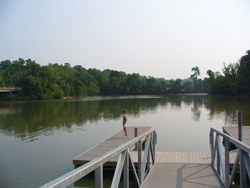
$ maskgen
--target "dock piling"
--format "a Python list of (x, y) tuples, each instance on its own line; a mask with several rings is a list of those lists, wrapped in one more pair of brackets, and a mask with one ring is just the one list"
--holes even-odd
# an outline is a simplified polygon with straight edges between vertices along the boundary
[[(245, 187), (247, 186), (246, 177), (246, 168), (244, 164), (244, 160), (242, 154), (240, 156), (240, 175), (241, 173), (240, 180), (240, 187)], [(240, 111), (238, 111), (238, 140), (241, 141), (242, 141), (242, 112)]]
[(242, 112), (240, 111), (238, 111), (238, 140), (242, 141)]
[[(136, 128), (134, 128), (134, 137), (137, 137), (138, 135), (138, 129)], [(139, 144), (135, 143), (134, 151), (137, 151), (137, 145)]]

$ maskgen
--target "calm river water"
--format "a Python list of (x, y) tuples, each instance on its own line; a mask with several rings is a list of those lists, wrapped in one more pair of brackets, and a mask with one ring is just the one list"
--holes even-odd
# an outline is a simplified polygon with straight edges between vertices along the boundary
[[(14, 102), (0, 102), (0, 187), (38, 187), (60, 176), (73, 169), (72, 159), (84, 152), (118, 131), (122, 129), (122, 117), (121, 110), (126, 108), (128, 116), (128, 126), (152, 126), (157, 129), (158, 137), (157, 151), (209, 151), (209, 131), (211, 127), (221, 130), (221, 127), (226, 125), (233, 126), (237, 126), (237, 111), (243, 111), (243, 125), (250, 125), (250, 98), (242, 98), (220, 97), (202, 95), (179, 95), (177, 96), (129, 96), (107, 97), (91, 97), (79, 99), (44, 101)], [(71, 186), (83, 186), (79, 182)]]

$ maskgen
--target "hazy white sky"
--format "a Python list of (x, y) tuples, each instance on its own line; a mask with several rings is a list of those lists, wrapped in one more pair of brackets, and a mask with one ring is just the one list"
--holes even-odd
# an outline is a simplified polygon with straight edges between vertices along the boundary
[(136, 73), (147, 76), (162, 77), (167, 79), (186, 78), (192, 74), (191, 68), (197, 65), (200, 69), (202, 78), (206, 76), (206, 71), (210, 69), (214, 71), (221, 71), (224, 63), (235, 63), (250, 47), (250, 0), (125, 0), (67, 0), (45, 0), (41, 1), (29, 0), (0, 0), (0, 61), (8, 59), (12, 61), (20, 58), (31, 59), (42, 65), (53, 63), (63, 64), (67, 61), (71, 66), (80, 65), (86, 68), (96, 68), (100, 70), (109, 69), (121, 71), (128, 73)]

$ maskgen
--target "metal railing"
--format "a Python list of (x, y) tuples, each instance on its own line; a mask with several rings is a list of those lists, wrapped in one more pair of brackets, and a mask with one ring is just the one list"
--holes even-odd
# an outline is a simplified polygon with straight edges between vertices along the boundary
[[(250, 181), (250, 160), (249, 156), (250, 152), (250, 146), (226, 134), (212, 128), (211, 127), (210, 134), (210, 139), (211, 159), (211, 163), (214, 169), (217, 173), (225, 187), (227, 188), (231, 187), (235, 177), (238, 168), (239, 168), (240, 174), (240, 187), (242, 188), (246, 188), (247, 186), (247, 173)], [(234, 144), (238, 149), (236, 158), (232, 169), (232, 170), (230, 175), (229, 156), (230, 158), (229, 151), (229, 146), (230, 144)], [(223, 146), (221, 137), (223, 138), (223, 142), (225, 146), (223, 150)]]
[[(103, 164), (110, 160), (116, 156), (119, 155), (112, 182), (111, 187), (114, 188), (118, 187), (120, 180), (122, 172), (123, 170), (123, 181), (124, 187), (129, 188), (129, 165), (131, 169), (133, 174), (133, 175), (138, 187), (141, 187), (148, 174), (153, 166), (155, 162), (155, 155), (157, 140), (157, 136), (156, 131), (157, 130), (153, 129), (125, 143), (105, 154), (89, 162), (84, 165), (79, 167), (52, 181), (40, 187), (43, 188), (57, 188), (66, 187), (70, 185), (91, 172), (95, 170), (95, 188), (103, 188)], [(130, 154), (130, 148), (135, 145), (137, 149), (138, 153), (138, 173), (136, 170)], [(146, 137), (145, 143), (144, 152), (142, 152), (142, 142)]]

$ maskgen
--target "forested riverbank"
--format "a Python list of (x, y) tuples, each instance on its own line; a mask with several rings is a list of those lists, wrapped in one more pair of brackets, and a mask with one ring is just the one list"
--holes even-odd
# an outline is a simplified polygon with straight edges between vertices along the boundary
[(156, 78), (149, 76), (148, 77), (137, 74), (139, 73), (127, 74), (125, 72), (107, 69), (102, 71), (95, 68), (86, 69), (80, 65), (72, 66), (68, 63), (63, 64), (65, 65), (55, 63), (55, 64), (50, 63), (46, 66), (42, 66), (31, 59), (25, 60), (21, 58), (15, 61), (5, 60), (0, 63), (0, 87), (22, 87), (22, 91), (17, 94), (12, 96), (9, 100), (26, 100), (55, 99), (69, 96), (73, 97), (101, 95), (133, 95), (166, 94), (191, 93), (198, 93), (207, 92), (211, 94), (226, 95), (250, 95), (250, 49), (239, 60), (239, 62), (227, 64), (226, 63), (222, 69), (222, 74), (208, 69), (207, 73), (208, 77), (203, 79), (199, 78), (200, 74), (199, 67), (196, 66), (191, 69), (193, 73), (189, 78), (183, 80), (179, 79), (166, 80), (162, 78)]

